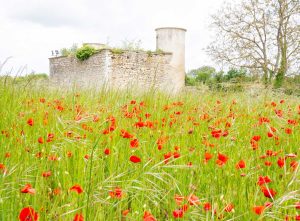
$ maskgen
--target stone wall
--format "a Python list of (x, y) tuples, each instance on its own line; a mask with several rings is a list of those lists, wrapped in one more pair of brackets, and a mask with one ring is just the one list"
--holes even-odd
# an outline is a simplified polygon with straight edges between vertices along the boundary
[(49, 59), (50, 65), (50, 78), (53, 83), (59, 86), (69, 87), (73, 86), (88, 87), (99, 87), (106, 83), (108, 79), (107, 72), (108, 74), (109, 61), (108, 56), (109, 52), (108, 50), (104, 50), (92, 56), (88, 59), (84, 61), (80, 61), (75, 57), (54, 57)]
[(57, 85), (65, 87), (75, 86), (84, 87), (94, 87), (99, 88), (104, 85), (118, 89), (130, 88), (143, 89), (158, 88), (172, 90), (176, 90), (181, 89), (174, 87), (175, 83), (174, 69), (170, 63), (172, 57), (172, 53), (153, 53), (141, 51), (133, 51), (115, 52), (109, 49), (104, 49), (84, 61), (80, 61), (74, 57), (54, 57), (49, 59), (50, 63), (50, 79)]

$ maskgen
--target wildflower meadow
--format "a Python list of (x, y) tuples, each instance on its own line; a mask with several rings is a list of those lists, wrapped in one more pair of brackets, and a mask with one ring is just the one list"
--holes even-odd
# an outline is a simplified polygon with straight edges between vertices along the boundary
[(255, 96), (245, 92), (229, 93), (213, 92), (170, 95), (154, 92), (139, 94), (129, 91), (76, 91), (49, 90), (24, 87), (9, 87), (5, 86), (0, 89), (0, 220), (7, 221), (18, 220), (22, 221), (53, 220), (87, 221), (118, 220), (124, 221), (205, 220), (300, 220), (300, 185), (299, 162), (300, 138), (300, 98), (280, 94), (264, 93)]

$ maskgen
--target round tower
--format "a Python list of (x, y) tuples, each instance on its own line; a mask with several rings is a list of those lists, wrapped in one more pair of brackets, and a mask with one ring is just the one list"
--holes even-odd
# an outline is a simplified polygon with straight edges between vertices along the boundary
[(165, 52), (172, 52), (172, 58), (170, 62), (172, 69), (169, 74), (171, 81), (171, 87), (174, 87), (174, 89), (179, 89), (183, 87), (185, 82), (185, 37), (186, 29), (173, 27), (164, 27), (155, 29), (156, 33), (156, 49), (161, 50)]

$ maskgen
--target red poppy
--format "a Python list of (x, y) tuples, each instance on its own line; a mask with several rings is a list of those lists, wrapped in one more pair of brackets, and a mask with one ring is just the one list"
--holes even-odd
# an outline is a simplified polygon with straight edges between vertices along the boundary
[(264, 194), (265, 197), (269, 198), (273, 198), (276, 194), (276, 193), (273, 189), (265, 187), (266, 186), (262, 186), (261, 189), (261, 190)]
[(38, 139), (38, 143), (43, 144), (44, 142), (44, 141), (43, 137), (39, 137)]
[(285, 133), (289, 135), (292, 134), (292, 129), (290, 128), (286, 128), (285, 131)]
[(104, 151), (105, 156), (106, 155), (109, 155), (111, 151), (109, 150), (111, 149), (106, 148)]
[(174, 196), (175, 201), (178, 206), (181, 205), (184, 199), (184, 196), (182, 196), (175, 194), (175, 198)]
[(183, 215), (184, 213), (182, 209), (177, 209), (179, 210), (174, 210), (173, 213), (173, 217), (176, 218), (183, 218)]
[(271, 181), (271, 180), (268, 176), (262, 177), (264, 176), (259, 176), (259, 178), (257, 183), (260, 187), (261, 186), (264, 184), (270, 183)]
[(208, 152), (205, 152), (205, 160), (206, 162), (210, 160), (213, 156), (213, 155)]
[(81, 194), (83, 191), (82, 187), (80, 185), (76, 184), (70, 188), (70, 191), (74, 191), (78, 193), (79, 194)]
[(231, 204), (226, 205), (225, 210), (224, 208), (225, 212), (230, 212), (234, 209), (234, 205), (230, 203)]
[(123, 217), (127, 216), (130, 211), (131, 210), (127, 209), (123, 211), (122, 212), (122, 216), (125, 216)]
[(267, 202), (263, 205), (267, 208), (271, 208), (273, 205), (273, 203), (269, 202)]
[(200, 204), (200, 200), (199, 199), (196, 195), (192, 194), (190, 196), (189, 194), (188, 201), (190, 205), (199, 205)]
[(265, 163), (265, 166), (271, 166), (272, 164), (273, 163), (269, 161), (265, 161), (264, 165)]
[(35, 189), (32, 188), (31, 184), (27, 184), (24, 186), (25, 187), (21, 189), (21, 192), (24, 193), (35, 194)]
[(300, 210), (300, 202), (296, 202), (295, 204), (295, 208)]
[(218, 139), (219, 138), (222, 136), (222, 130), (213, 130), (211, 133), (211, 134), (213, 137)]
[(174, 152), (173, 155), (174, 158), (179, 158), (180, 157), (180, 153), (178, 152)]
[(37, 221), (39, 217), (38, 213), (36, 213), (32, 207), (27, 207), (22, 209), (19, 215), (19, 220), (22, 221)]
[(144, 212), (143, 221), (158, 221), (156, 219), (150, 212), (146, 211)]
[(73, 221), (84, 221), (84, 218), (82, 214), (75, 214)]
[(260, 215), (264, 212), (265, 208), (265, 206), (255, 206), (252, 208), (253, 212), (254, 212), (258, 215)]
[(134, 163), (138, 163), (142, 161), (141, 160), (139, 157), (133, 155), (133, 156), (130, 157), (130, 161)]
[(220, 153), (218, 153), (218, 158), (216, 162), (219, 166), (221, 166), (225, 165), (229, 158), (225, 155)]
[(34, 120), (31, 118), (29, 118), (27, 122), (28, 125), (33, 126), (34, 124)]
[(203, 206), (204, 210), (207, 211), (211, 210), (211, 205), (208, 201), (207, 203), (204, 203)]
[(293, 161), (290, 163), (290, 167), (294, 170), (296, 170), (298, 166), (298, 162), (297, 161)]
[(277, 164), (280, 168), (284, 167), (285, 163), (285, 159), (280, 157), (277, 162)]
[(130, 141), (130, 146), (131, 148), (135, 148), (139, 146), (139, 142), (138, 139), (134, 139)]
[(256, 136), (253, 136), (251, 140), (253, 140), (257, 142), (262, 138), (258, 135), (254, 135)]
[(127, 131), (122, 129), (121, 132), (121, 136), (124, 138), (133, 138), (133, 135), (132, 135), (128, 132)]
[(42, 176), (46, 178), (47, 177), (51, 176), (51, 171), (46, 171), (42, 173)]
[(122, 198), (123, 194), (122, 189), (118, 187), (117, 187), (113, 190), (115, 191), (110, 191), (109, 194), (112, 198), (118, 198), (118, 199)]
[(242, 169), (246, 167), (246, 164), (244, 160), (240, 160), (236, 165), (236, 169)]

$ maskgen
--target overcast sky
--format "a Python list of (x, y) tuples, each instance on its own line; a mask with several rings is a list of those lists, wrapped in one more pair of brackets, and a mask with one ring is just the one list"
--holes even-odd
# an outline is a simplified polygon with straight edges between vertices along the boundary
[(27, 67), (22, 74), (30, 73), (31, 71), (49, 73), (48, 63), (48, 59), (51, 55), (51, 50), (67, 47), (71, 47), (73, 43), (81, 44), (84, 42), (91, 42), (108, 43), (113, 46), (121, 46), (123, 40), (142, 40), (141, 46), (147, 50), (155, 50), (155, 33), (154, 29), (158, 27), (171, 26), (186, 28), (186, 71), (204, 65), (213, 64), (203, 49), (212, 41), (213, 33), (209, 30), (210, 16), (218, 11), (225, 0), (112, 0), (9, 0), (0, 2), (0, 62), (3, 62), (8, 56), (13, 56), (5, 66), (5, 70), (15, 74), (20, 67)]

